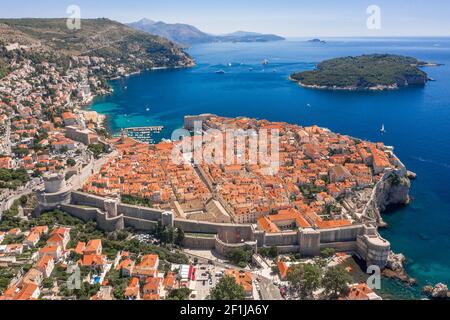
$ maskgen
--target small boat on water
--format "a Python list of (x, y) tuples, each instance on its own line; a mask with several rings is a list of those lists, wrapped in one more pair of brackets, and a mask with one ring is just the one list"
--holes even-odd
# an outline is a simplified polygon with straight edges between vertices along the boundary
[(382, 133), (386, 133), (385, 127), (383, 123), (380, 131)]
[(219, 70), (214, 73), (218, 74), (223, 74), (227, 73), (223, 70)]
[(228, 66), (231, 67), (232, 67), (232, 63), (229, 63)]
[(268, 65), (269, 63), (270, 62), (266, 59), (265, 58), (262, 62), (262, 65)]
[(150, 109), (148, 106), (146, 109), (147, 112), (151, 110)]

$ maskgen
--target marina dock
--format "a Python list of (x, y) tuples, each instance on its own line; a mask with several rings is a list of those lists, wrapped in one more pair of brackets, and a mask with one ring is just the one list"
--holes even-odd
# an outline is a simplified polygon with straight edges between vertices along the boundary
[(154, 143), (153, 136), (155, 134), (160, 134), (161, 132), (164, 128), (164, 126), (149, 126), (145, 127), (136, 127), (124, 128), (123, 130), (127, 136), (134, 139), (144, 143), (148, 143), (150, 144)]

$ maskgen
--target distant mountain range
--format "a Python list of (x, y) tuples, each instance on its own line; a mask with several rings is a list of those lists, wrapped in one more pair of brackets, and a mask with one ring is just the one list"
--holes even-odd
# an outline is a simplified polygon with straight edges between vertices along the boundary
[(224, 35), (214, 35), (206, 33), (191, 25), (178, 23), (174, 24), (169, 24), (161, 21), (157, 22), (144, 18), (143, 20), (128, 24), (132, 28), (152, 34), (160, 36), (182, 45), (189, 45), (214, 42), (263, 42), (284, 40), (284, 38), (273, 34), (263, 34), (251, 32), (240, 31)]

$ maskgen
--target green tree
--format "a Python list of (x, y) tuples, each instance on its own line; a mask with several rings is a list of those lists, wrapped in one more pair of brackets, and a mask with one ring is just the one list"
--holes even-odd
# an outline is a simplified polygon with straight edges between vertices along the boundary
[(215, 287), (211, 290), (210, 295), (210, 300), (245, 300), (245, 292), (243, 287), (236, 283), (236, 281), (233, 277), (225, 276), (219, 281)]
[(19, 199), (20, 206), (21, 205), (23, 206), (26, 205), (28, 201), (28, 197), (26, 196), (21, 196)]
[(175, 234), (174, 229), (173, 227), (164, 227), (160, 237), (160, 241), (165, 244), (173, 244), (174, 242), (174, 238)]
[(322, 258), (329, 258), (333, 256), (334, 256), (335, 252), (336, 252), (335, 249), (331, 248), (324, 248), (326, 249), (322, 249), (320, 254)]
[(348, 285), (352, 280), (350, 276), (346, 270), (341, 266), (336, 266), (328, 269), (323, 277), (322, 284), (325, 290), (325, 293), (331, 297), (332, 299), (336, 298), (340, 295), (344, 295), (348, 293)]
[(176, 238), (175, 239), (175, 243), (180, 246), (182, 245), (185, 238), (185, 234), (183, 230), (181, 228), (177, 228)]
[(227, 255), (227, 257), (233, 264), (237, 265), (242, 268), (245, 268), (251, 260), (252, 253), (250, 250), (246, 250), (241, 248), (237, 248), (230, 250)]
[(74, 159), (70, 158), (68, 160), (67, 158), (66, 164), (69, 166), (73, 166), (77, 163), (76, 162)]
[(167, 300), (188, 300), (190, 295), (192, 291), (190, 289), (186, 288), (179, 288), (181, 289), (177, 289), (171, 290), (168, 296)]
[(277, 247), (273, 246), (269, 248), (265, 247), (258, 250), (260, 251), (258, 251), (261, 256), (273, 259), (276, 259), (278, 255), (278, 251)]
[(313, 264), (300, 264), (292, 266), (288, 270), (287, 275), (287, 279), (290, 283), (292, 291), (301, 299), (308, 299), (312, 298), (313, 292), (319, 288), (320, 288), (321, 282), (322, 272), (321, 268)]

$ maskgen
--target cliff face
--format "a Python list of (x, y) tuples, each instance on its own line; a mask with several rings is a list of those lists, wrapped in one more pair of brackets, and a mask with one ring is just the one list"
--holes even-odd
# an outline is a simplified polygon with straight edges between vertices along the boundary
[(410, 181), (407, 176), (405, 172), (392, 172), (392, 173), (385, 175), (379, 183), (377, 187), (376, 196), (376, 203), (379, 210), (382, 211), (386, 210), (387, 207), (391, 205), (407, 205), (410, 201), (409, 191), (411, 185)]
[(428, 80), (428, 76), (424, 74), (425, 75), (406, 75), (405, 77), (405, 81), (403, 82), (398, 82), (397, 85), (401, 87), (410, 86), (408, 85), (422, 86), (426, 84)]
[(381, 180), (375, 187), (372, 192), (370, 201), (368, 202), (363, 216), (370, 219), (374, 219), (377, 223), (379, 227), (383, 227), (387, 226), (382, 217), (381, 213), (386, 210), (387, 207), (391, 205), (407, 205), (410, 201), (409, 191), (411, 184), (406, 169), (402, 169), (385, 174)]

